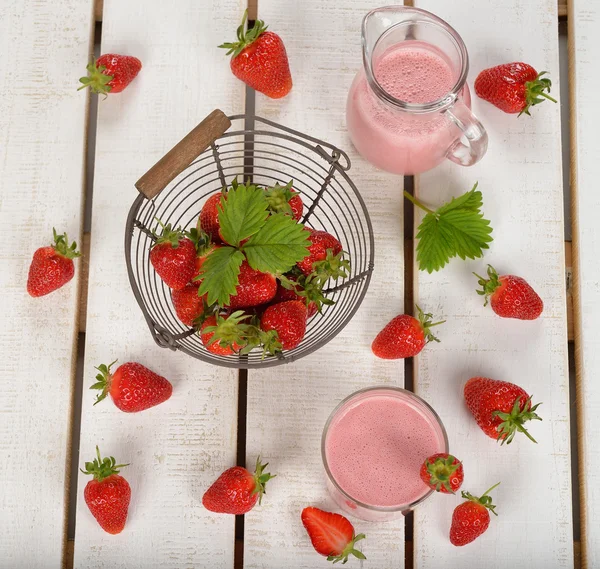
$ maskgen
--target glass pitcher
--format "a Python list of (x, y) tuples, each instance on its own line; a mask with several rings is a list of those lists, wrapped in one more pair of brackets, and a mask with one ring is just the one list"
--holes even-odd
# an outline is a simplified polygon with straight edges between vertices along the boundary
[(352, 142), (361, 155), (377, 167), (393, 173), (411, 175), (431, 169), (447, 158), (463, 166), (470, 166), (480, 160), (487, 150), (487, 135), (485, 129), (471, 111), (471, 97), (466, 81), (469, 65), (466, 47), (457, 32), (440, 18), (426, 11), (411, 7), (391, 6), (373, 10), (366, 15), (362, 25), (363, 69), (356, 76), (350, 90), (347, 103), (347, 126)]

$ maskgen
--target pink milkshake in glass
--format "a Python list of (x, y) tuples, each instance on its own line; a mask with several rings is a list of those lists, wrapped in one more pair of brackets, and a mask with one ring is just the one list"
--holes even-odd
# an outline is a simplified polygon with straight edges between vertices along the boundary
[(468, 55), (464, 44), (455, 30), (442, 20), (429, 12), (412, 7), (392, 6), (373, 10), (364, 18), (362, 30), (364, 69), (358, 73), (351, 87), (347, 102), (347, 126), (352, 142), (362, 156), (381, 169), (400, 174), (415, 174), (431, 169), (447, 158), (461, 165), (469, 166), (481, 159), (487, 148), (487, 135), (484, 128), (470, 110), (471, 100), (466, 81), (468, 70)]
[(368, 521), (385, 521), (397, 518), (428, 497), (432, 492), (419, 476), (420, 467), (427, 457), (440, 452), (449, 452), (446, 432), (438, 416), (426, 402), (412, 393), (401, 388), (387, 387), (373, 387), (356, 392), (340, 403), (332, 413), (324, 429), (322, 440), (322, 454), (330, 493), (338, 505), (349, 514)]

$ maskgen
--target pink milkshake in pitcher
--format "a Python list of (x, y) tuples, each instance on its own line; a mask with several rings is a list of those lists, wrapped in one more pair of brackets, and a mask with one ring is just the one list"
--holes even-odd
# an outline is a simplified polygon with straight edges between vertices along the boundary
[(431, 169), (447, 158), (461, 165), (469, 166), (481, 159), (487, 150), (487, 135), (483, 127), (470, 110), (470, 95), (466, 80), (468, 69), (468, 54), (460, 36), (445, 22), (426, 11), (410, 7), (395, 6), (374, 10), (365, 17), (362, 28), (363, 55), (364, 67), (357, 75), (350, 90), (347, 103), (347, 125), (352, 142), (361, 155), (380, 169), (399, 174), (411, 175)]

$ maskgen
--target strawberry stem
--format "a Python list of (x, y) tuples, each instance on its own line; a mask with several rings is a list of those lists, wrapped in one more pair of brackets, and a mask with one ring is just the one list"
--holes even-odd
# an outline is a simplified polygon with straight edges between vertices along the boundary
[(365, 538), (367, 536), (363, 533), (353, 536), (352, 540), (348, 543), (340, 555), (329, 555), (327, 558), (328, 561), (332, 561), (334, 564), (340, 562), (344, 565), (348, 560), (349, 556), (352, 555), (359, 559), (366, 560), (366, 556), (360, 551), (355, 548), (355, 543)]
[(461, 494), (464, 499), (468, 500), (481, 505), (490, 510), (494, 515), (498, 515), (495, 511), (496, 506), (492, 502), (492, 497), (488, 494), (501, 484), (499, 482), (493, 486), (486, 491), (481, 497), (474, 496), (468, 492), (463, 491)]
[(549, 78), (542, 78), (542, 76), (548, 72), (543, 71), (533, 80), (525, 83), (525, 106), (519, 114), (519, 115), (524, 114), (530, 115), (529, 108), (541, 103), (547, 99), (557, 104), (556, 100), (548, 94), (550, 92), (552, 83)]
[(233, 57), (235, 57), (256, 40), (267, 30), (268, 26), (266, 26), (262, 20), (256, 20), (254, 26), (246, 31), (245, 26), (249, 12), (246, 10), (243, 15), (242, 23), (237, 29), (237, 41), (224, 43), (217, 47), (227, 49), (227, 55), (233, 54)]
[(448, 458), (437, 457), (434, 461), (426, 460), (427, 471), (430, 476), (430, 484), (434, 486), (436, 491), (440, 492), (443, 486), (449, 493), (455, 493), (450, 484), (450, 479), (455, 472), (460, 468), (461, 464), (460, 462), (454, 463), (456, 459), (453, 455), (448, 455)]
[(413, 196), (405, 190), (403, 193), (405, 198), (424, 211), (430, 214), (436, 215), (435, 214), (435, 212), (427, 207), (415, 197)]
[(88, 75), (79, 79), (82, 84), (78, 89), (79, 90), (89, 87), (93, 93), (107, 95), (112, 90), (112, 86), (108, 84), (114, 78), (112, 75), (104, 74), (106, 67), (104, 66), (97, 66), (95, 59), (85, 67), (88, 72)]
[(52, 246), (57, 254), (67, 258), (72, 259), (81, 256), (81, 253), (77, 251), (77, 246), (75, 241), (69, 247), (68, 241), (68, 237), (66, 233), (60, 234), (62, 235), (57, 234), (56, 230), (57, 229), (53, 228), (53, 233), (54, 243)]
[(497, 271), (492, 266), (488, 264), (487, 273), (488, 278), (487, 279), (474, 272), (473, 273), (478, 279), (478, 283), (482, 290), (476, 290), (477, 294), (485, 297), (484, 306), (487, 306), (489, 302), (489, 298), (501, 285)]
[(268, 463), (262, 464), (260, 460), (260, 454), (257, 458), (254, 476), (255, 486), (251, 494), (259, 494), (259, 506), (261, 503), (263, 494), (266, 494), (266, 484), (268, 481), (276, 476), (269, 473), (264, 473), (264, 469), (268, 466)]
[(85, 470), (80, 469), (82, 473), (92, 475), (96, 481), (100, 482), (106, 478), (114, 474), (118, 474), (120, 471), (119, 469), (129, 465), (130, 464), (121, 464), (117, 465), (114, 457), (106, 457), (102, 459), (99, 451), (99, 447), (96, 445), (96, 452), (97, 458), (90, 462), (85, 462)]
[(98, 394), (94, 405), (105, 399), (110, 391), (112, 376), (110, 372), (111, 368), (118, 360), (116, 360), (107, 366), (106, 364), (102, 364), (95, 368), (100, 372), (96, 377), (97, 382), (92, 385), (89, 389), (97, 389), (102, 391)]
[(418, 319), (423, 330), (427, 343), (434, 341), (439, 343), (440, 341), (430, 330), (431, 327), (440, 325), (446, 322), (445, 320), (432, 323), (431, 321), (433, 317), (433, 313), (424, 313), (422, 309), (417, 305), (415, 305), (417, 312)]
[(543, 420), (535, 412), (541, 403), (532, 406), (531, 401), (532, 397), (527, 398), (522, 408), (520, 402), (521, 396), (516, 398), (510, 413), (506, 413), (498, 410), (493, 412), (492, 415), (501, 419), (502, 423), (497, 427), (498, 433), (497, 440), (501, 441), (501, 444), (510, 444), (514, 438), (516, 432), (520, 432), (524, 434), (533, 442), (537, 444), (537, 442), (529, 433), (523, 425), (526, 421), (533, 420)]

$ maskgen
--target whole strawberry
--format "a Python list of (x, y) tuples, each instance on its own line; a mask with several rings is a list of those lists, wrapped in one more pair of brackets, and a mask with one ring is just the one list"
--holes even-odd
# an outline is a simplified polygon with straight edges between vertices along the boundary
[(399, 359), (413, 357), (422, 351), (427, 343), (433, 341), (440, 342), (429, 329), (446, 321), (432, 323), (433, 314), (429, 313), (425, 314), (417, 305), (418, 318), (404, 314), (395, 317), (381, 330), (374, 340), (371, 347), (374, 355), (383, 359)]
[(317, 263), (324, 261), (328, 258), (328, 252), (334, 257), (338, 256), (342, 251), (342, 246), (337, 238), (327, 232), (306, 227), (305, 230), (309, 232), (309, 239), (311, 243), (309, 247), (309, 255), (296, 265), (306, 275), (312, 273)]
[(207, 234), (213, 242), (220, 242), (220, 236), (219, 231), (220, 227), (219, 218), (220, 206), (221, 198), (226, 199), (227, 193), (219, 192), (210, 196), (203, 205), (197, 223), (197, 228)]
[(263, 331), (268, 332), (274, 329), (277, 333), (283, 349), (290, 350), (298, 346), (304, 337), (306, 331), (307, 313), (307, 307), (304, 301), (297, 300), (292, 300), (271, 305), (263, 313), (260, 324)]
[(284, 186), (281, 186), (277, 183), (274, 187), (267, 188), (266, 193), (269, 210), (276, 213), (284, 213), (292, 216), (297, 222), (301, 219), (303, 211), (303, 203), (300, 196), (292, 187), (292, 181)]
[(270, 274), (261, 272), (251, 268), (245, 259), (240, 268), (240, 272), (238, 276), (238, 284), (236, 288), (236, 293), (230, 297), (229, 308), (233, 309), (247, 307), (257, 306), (268, 302), (274, 298), (277, 290), (277, 282), (275, 276)]
[(439, 453), (431, 456), (426, 459), (420, 469), (420, 477), (430, 488), (442, 493), (449, 494), (454, 494), (462, 485), (464, 478), (464, 473), (462, 463), (455, 457), (447, 453)]
[(292, 87), (292, 80), (286, 51), (282, 40), (277, 34), (268, 31), (263, 21), (257, 20), (252, 28), (246, 31), (245, 26), (247, 15), (247, 10), (243, 17), (242, 23), (237, 30), (238, 41), (231, 43), (225, 43), (219, 46), (228, 50), (227, 55), (233, 54), (229, 65), (234, 75), (252, 88), (274, 99), (282, 98), (289, 93)]
[(98, 446), (96, 446), (97, 458), (90, 462), (85, 462), (85, 470), (80, 470), (85, 474), (93, 475), (93, 479), (88, 482), (84, 490), (84, 499), (91, 513), (106, 532), (112, 534), (119, 534), (124, 528), (126, 523), (131, 495), (131, 490), (128, 483), (119, 473), (121, 468), (129, 465), (125, 464), (117, 465), (113, 457), (101, 458)]
[(351, 555), (359, 559), (366, 559), (365, 555), (355, 548), (356, 542), (366, 538), (365, 534), (356, 534), (353, 526), (348, 519), (339, 514), (324, 511), (314, 507), (308, 507), (303, 509), (301, 516), (302, 522), (310, 538), (314, 549), (320, 554), (327, 557), (329, 561), (346, 563)]
[(480, 498), (473, 496), (467, 492), (462, 491), (462, 497), (468, 500), (455, 508), (453, 514), (449, 537), (452, 544), (456, 546), (463, 546), (473, 541), (487, 530), (490, 520), (489, 511), (497, 515), (489, 493), (501, 483), (498, 483), (489, 489)]
[[(318, 303), (309, 296), (303, 296), (298, 293), (306, 293), (306, 290), (300, 285), (293, 286), (289, 288), (285, 287), (279, 282), (276, 294), (273, 300), (273, 303), (278, 303), (293, 300), (299, 300), (305, 303), (308, 301), (307, 308), (307, 318), (310, 318), (316, 314), (318, 310)], [(296, 278), (291, 276), (286, 278), (290, 281), (295, 282)]]
[(531, 420), (542, 420), (535, 412), (540, 404), (532, 405), (530, 396), (520, 387), (512, 383), (481, 377), (475, 377), (468, 380), (464, 387), (464, 397), (467, 405), (481, 429), (490, 437), (507, 444), (511, 443), (516, 433), (520, 432), (526, 435), (531, 441), (536, 442), (524, 427), (524, 423)]
[(557, 101), (548, 94), (551, 89), (551, 79), (541, 77), (548, 72), (538, 73), (532, 66), (521, 62), (515, 62), (496, 66), (482, 71), (475, 80), (474, 86), (476, 94), (481, 98), (491, 103), (506, 113), (517, 113), (530, 115), (529, 109), (547, 99), (556, 103)]
[(49, 246), (40, 248), (35, 251), (29, 270), (27, 285), (27, 291), (33, 297), (39, 297), (50, 293), (61, 287), (72, 279), (74, 275), (74, 266), (73, 259), (80, 256), (75, 241), (69, 247), (67, 234), (58, 235), (53, 228), (54, 244)]
[(201, 341), (208, 351), (217, 355), (232, 355), (239, 352), (247, 344), (246, 337), (246, 333), (250, 326), (245, 322), (250, 316), (241, 311), (237, 311), (229, 315), (222, 315), (218, 314), (207, 317), (201, 325), (200, 333)]
[(198, 287), (194, 284), (188, 284), (183, 289), (171, 291), (172, 299), (176, 314), (180, 321), (187, 326), (193, 326), (195, 320), (203, 314), (205, 306), (206, 295), (198, 296)]
[(116, 407), (125, 412), (139, 412), (157, 405), (169, 399), (172, 393), (172, 384), (166, 379), (153, 372), (141, 364), (132, 362), (123, 364), (112, 374), (110, 369), (116, 362), (116, 360), (109, 365), (102, 364), (96, 368), (100, 373), (96, 377), (97, 382), (89, 388), (101, 390), (97, 397), (95, 404), (102, 401), (109, 393)]
[(103, 54), (96, 61), (91, 63), (87, 66), (88, 76), (80, 78), (82, 85), (78, 90), (88, 87), (95, 93), (102, 94), (114, 94), (122, 91), (135, 79), (142, 67), (141, 61), (137, 57), (115, 54)]
[(187, 237), (181, 229), (173, 230), (170, 224), (164, 225), (159, 222), (163, 230), (150, 251), (150, 261), (159, 276), (168, 287), (174, 290), (183, 289), (192, 279), (196, 273), (196, 260), (197, 254), (196, 247), (193, 241)]
[(245, 468), (238, 466), (229, 469), (222, 473), (218, 478), (204, 494), (202, 500), (204, 507), (212, 512), (239, 515), (249, 512), (257, 503), (261, 503), (262, 497), (266, 492), (265, 487), (267, 482), (276, 476), (263, 472), (269, 463), (261, 464), (260, 457), (257, 457), (254, 475)]
[(478, 278), (478, 284), (483, 288), (476, 291), (480, 295), (485, 296), (485, 306), (490, 302), (495, 313), (504, 318), (513, 318), (523, 320), (533, 320), (538, 318), (543, 311), (543, 301), (530, 285), (521, 277), (510, 275), (499, 276), (495, 269), (488, 264), (487, 279), (475, 273)]

